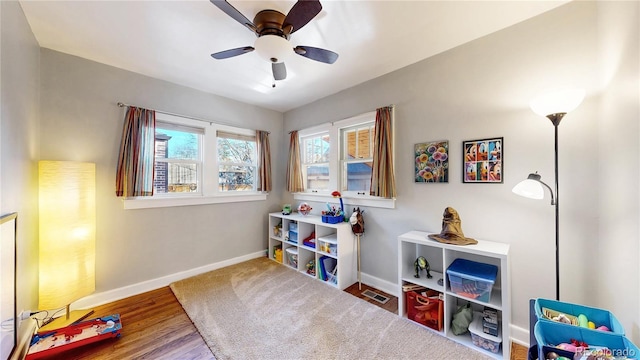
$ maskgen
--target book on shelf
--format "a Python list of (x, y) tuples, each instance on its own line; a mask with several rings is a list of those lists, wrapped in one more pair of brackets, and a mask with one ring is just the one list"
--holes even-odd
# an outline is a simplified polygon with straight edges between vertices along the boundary
[(335, 279), (337, 272), (337, 259), (327, 256), (321, 256), (319, 263), (320, 267), (321, 279), (326, 281), (331, 278)]

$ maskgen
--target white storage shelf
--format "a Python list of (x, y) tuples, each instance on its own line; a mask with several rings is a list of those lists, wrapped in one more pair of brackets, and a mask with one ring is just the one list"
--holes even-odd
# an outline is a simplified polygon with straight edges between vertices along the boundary
[[(399, 301), (399, 316), (407, 318), (406, 297), (402, 289), (403, 285), (418, 285), (444, 293), (444, 331), (436, 332), (453, 340), (494, 358), (501, 359), (510, 359), (510, 271), (508, 258), (509, 244), (478, 240), (478, 244), (461, 246), (441, 243), (427, 238), (430, 233), (418, 231), (411, 231), (398, 237), (398, 255), (399, 293), (402, 297)], [(482, 312), (485, 306), (497, 310), (500, 320), (502, 342), (499, 353), (493, 353), (473, 345), (470, 333), (458, 335), (453, 334), (450, 327), (453, 316), (458, 307), (467, 304), (469, 301), (472, 305), (473, 310)], [(446, 271), (453, 261), (458, 258), (495, 265), (498, 269), (498, 274), (488, 303), (460, 295), (452, 291)], [(429, 263), (432, 278), (427, 280), (425, 270), (419, 270), (419, 278), (415, 278), (414, 263), (419, 256), (425, 257)], [(442, 278), (442, 285), (437, 283)], [(425, 326), (428, 330), (435, 331)]]
[[(327, 256), (337, 260), (336, 282), (323, 281), (325, 283), (343, 290), (357, 281), (355, 241), (349, 224), (345, 222), (335, 224), (323, 223), (320, 216), (308, 215), (302, 215), (294, 211), (291, 215), (284, 215), (280, 213), (269, 213), (269, 228), (268, 254), (269, 258), (275, 261), (274, 248), (281, 247), (284, 265), (288, 265), (286, 258), (286, 249), (296, 247), (298, 254), (298, 261), (296, 270), (313, 277), (321, 281), (318, 263), (323, 256)], [(310, 275), (307, 271), (307, 262), (314, 260), (316, 267), (315, 275)], [(311, 236), (315, 236), (315, 248), (304, 244), (304, 240)], [(332, 251), (323, 251), (321, 244), (331, 245)], [(276, 230), (279, 224), (280, 231)]]

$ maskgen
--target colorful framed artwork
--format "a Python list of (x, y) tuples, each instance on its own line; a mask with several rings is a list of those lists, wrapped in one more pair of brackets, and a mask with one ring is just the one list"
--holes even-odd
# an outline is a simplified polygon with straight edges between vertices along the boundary
[(416, 183), (448, 183), (449, 155), (448, 150), (449, 146), (448, 141), (435, 141), (415, 144), (414, 149), (414, 162), (415, 174), (414, 178)]
[(503, 183), (504, 171), (503, 163), (504, 147), (502, 136), (497, 138), (463, 141), (463, 183)]

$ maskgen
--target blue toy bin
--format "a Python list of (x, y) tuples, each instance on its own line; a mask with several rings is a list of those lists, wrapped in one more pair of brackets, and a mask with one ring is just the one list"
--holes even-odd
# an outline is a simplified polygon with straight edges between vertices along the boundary
[(612, 355), (617, 356), (624, 355), (632, 359), (640, 359), (640, 349), (624, 336), (616, 333), (601, 331), (596, 331), (586, 328), (556, 322), (546, 321), (538, 321), (534, 327), (535, 338), (538, 345), (538, 359), (545, 359), (548, 352), (552, 351), (560, 356), (564, 356), (573, 359), (575, 354), (573, 352), (557, 349), (555, 346), (561, 343), (570, 343), (572, 338), (586, 343), (591, 347), (605, 347), (609, 349)]
[[(621, 335), (625, 335), (625, 330), (617, 318), (609, 311), (596, 308), (553, 300), (539, 298), (535, 300), (534, 309), (536, 316), (539, 321), (558, 323), (545, 317), (543, 312), (543, 308), (570, 315), (577, 317), (578, 315), (583, 314), (598, 327), (604, 325), (613, 333)], [(587, 329), (587, 330), (601, 332), (600, 330)]]

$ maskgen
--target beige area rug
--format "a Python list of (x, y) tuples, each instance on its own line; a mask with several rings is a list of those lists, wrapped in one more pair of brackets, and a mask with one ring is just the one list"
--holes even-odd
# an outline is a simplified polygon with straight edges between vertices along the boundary
[(376, 306), (266, 258), (259, 258), (173, 283), (170, 287), (217, 359), (422, 359), (488, 359), (484, 355), (431, 332)]

